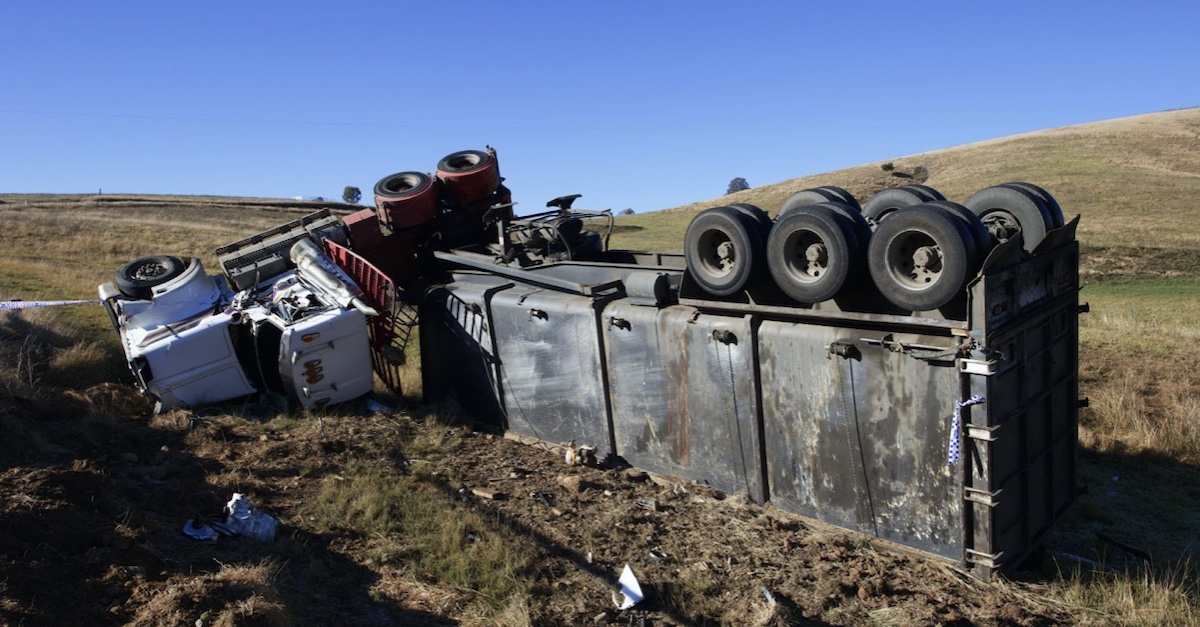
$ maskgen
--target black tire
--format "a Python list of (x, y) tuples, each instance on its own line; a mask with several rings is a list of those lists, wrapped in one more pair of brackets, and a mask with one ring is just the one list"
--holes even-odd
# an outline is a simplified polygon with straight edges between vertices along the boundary
[(386, 202), (394, 202), (417, 196), (425, 192), (432, 186), (433, 182), (429, 175), (419, 172), (410, 171), (392, 174), (378, 181), (374, 188), (374, 195), (380, 200)]
[(1055, 228), (1062, 227), (1065, 223), (1064, 216), (1060, 206), (1056, 199), (1043, 188), (1033, 184), (1025, 182), (1009, 182), (1001, 185), (1007, 187), (1013, 187), (1022, 189), (1035, 195), (1043, 202), (1045, 207), (1049, 214), (1050, 219)]
[(765, 239), (772, 226), (772, 220), (766, 211), (755, 205), (747, 203), (736, 203), (729, 206), (750, 217), (759, 225), (760, 231)]
[(968, 208), (960, 204), (949, 201), (933, 201), (925, 205), (939, 207), (950, 212), (966, 224), (975, 241), (975, 245), (977, 249), (977, 260), (981, 263), (997, 242), (995, 238), (979, 218)]
[(963, 204), (980, 218), (998, 242), (1006, 242), (1020, 232), (1024, 240), (1024, 250), (1032, 252), (1041, 241), (1052, 226), (1052, 221), (1044, 204), (1032, 193), (1020, 188), (1000, 186), (994, 186), (978, 191), (966, 200)]
[(962, 294), (970, 274), (967, 242), (973, 239), (966, 225), (947, 211), (920, 207), (907, 207), (896, 210), (877, 226), (869, 246), (868, 263), (871, 276), (882, 295), (896, 306), (909, 311), (925, 311), (937, 309)]
[(908, 189), (916, 191), (925, 195), (932, 201), (945, 201), (946, 199), (944, 195), (938, 190), (930, 186), (922, 184), (909, 184), (901, 187), (901, 189)]
[(127, 297), (143, 300), (150, 300), (153, 296), (153, 289), (181, 275), (185, 269), (185, 263), (178, 257), (163, 255), (157, 255), (140, 258), (125, 264), (116, 272), (115, 283), (119, 291)]
[(861, 257), (857, 238), (849, 221), (833, 209), (823, 205), (811, 205), (793, 210), (774, 224), (767, 246), (768, 267), (775, 282), (787, 296), (804, 303), (817, 303), (832, 298), (840, 292), (855, 271)]
[(716, 207), (701, 212), (690, 223), (685, 236), (685, 257), (688, 271), (704, 291), (715, 296), (726, 296), (736, 293), (757, 280), (761, 275), (765, 260), (765, 248), (762, 236), (754, 220), (733, 207)]
[(916, 205), (933, 200), (924, 193), (900, 187), (883, 190), (873, 196), (862, 206), (862, 215), (874, 229), (886, 218), (899, 209)]
[(483, 169), (489, 166), (492, 158), (488, 153), (476, 150), (463, 150), (443, 157), (438, 163), (437, 171), (456, 174), (472, 172)]
[[(857, 241), (859, 248), (865, 251), (867, 243), (871, 236), (871, 228), (869, 224), (859, 211), (853, 207), (843, 202), (830, 201), (832, 202), (820, 203), (812, 206), (827, 208), (843, 218), (851, 227)], [(785, 217), (781, 214), (780, 218)]]
[(814, 189), (822, 190), (834, 194), (838, 200), (854, 208), (855, 211), (861, 212), (861, 206), (858, 200), (846, 189), (836, 186), (822, 186)]
[(841, 196), (831, 189), (818, 187), (803, 190), (792, 195), (782, 204), (777, 215), (777, 219), (783, 218), (785, 214), (794, 209), (831, 201), (844, 202)]

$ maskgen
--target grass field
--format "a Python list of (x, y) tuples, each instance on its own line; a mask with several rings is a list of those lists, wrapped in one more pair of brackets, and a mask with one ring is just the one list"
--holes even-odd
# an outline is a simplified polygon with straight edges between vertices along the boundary
[[(1008, 593), (1087, 624), (1184, 625), (1200, 623), (1200, 582), (1193, 561), (1200, 514), (1200, 320), (1195, 313), (1200, 284), (1200, 224), (1193, 217), (1200, 209), (1200, 110), (1191, 109), (1051, 130), (869, 164), (823, 175), (796, 179), (680, 208), (620, 218), (613, 247), (678, 250), (690, 218), (702, 208), (732, 202), (754, 202), (773, 214), (790, 194), (816, 184), (845, 186), (863, 201), (877, 190), (909, 182), (883, 172), (878, 164), (889, 161), (904, 172), (925, 165), (930, 184), (957, 201), (988, 185), (1011, 180), (1034, 181), (1053, 192), (1068, 215), (1081, 214), (1082, 294), (1092, 311), (1080, 317), (1080, 391), (1091, 403), (1081, 414), (1081, 478), (1087, 490), (1047, 544), (1064, 559), (1019, 576)], [(285, 606), (301, 602), (290, 587), (308, 580), (336, 588), (335, 551), (319, 562), (309, 550), (325, 530), (360, 538), (363, 565), (353, 585), (370, 587), (370, 602), (418, 604), (431, 614), (474, 624), (553, 624), (538, 617), (537, 600), (571, 595), (571, 589), (543, 591), (529, 546), (510, 524), (497, 524), (464, 507), (431, 468), (400, 472), (378, 461), (389, 458), (420, 460), (464, 444), (467, 435), (441, 427), (404, 434), (396, 443), (375, 431), (356, 435), (352, 428), (339, 438), (357, 451), (337, 468), (320, 465), (320, 448), (293, 470), (301, 477), (328, 476), (297, 514), (313, 529), (284, 545), (278, 556), (230, 564), (175, 585), (217, 588), (259, 603), (260, 613), (292, 623)], [(203, 197), (73, 196), (0, 194), (4, 249), (0, 256), (0, 299), (91, 298), (117, 267), (134, 257), (158, 252), (198, 256), (213, 269), (213, 248), (295, 217), (300, 203)], [(201, 436), (165, 421), (134, 427), (122, 394), (101, 395), (110, 381), (127, 381), (109, 323), (97, 305), (0, 316), (0, 425), (10, 450), (0, 472), (39, 466), (35, 455), (66, 446), (85, 451), (101, 446), (110, 430), (137, 440), (156, 428), (183, 447)], [(221, 448), (263, 438), (266, 453), (277, 439), (329, 444), (312, 420), (289, 415), (263, 425), (223, 426), (211, 440), (193, 444), (213, 458), (197, 483), (225, 489), (268, 486), (269, 475)], [(705, 598), (721, 587), (711, 576), (690, 571), (664, 592), (674, 608), (713, 606)], [(99, 415), (97, 426), (64, 436), (43, 430), (28, 418), (32, 407), (50, 416)], [(834, 624), (857, 624), (857, 615), (878, 624), (900, 624), (886, 613), (838, 615), (835, 611), (819, 618)], [(183, 607), (163, 583), (147, 602)], [(130, 614), (129, 622), (153, 623), (171, 614)], [(444, 408), (415, 408), (437, 426)], [(1130, 560), (1130, 546), (1151, 556), (1152, 561)], [(5, 611), (5, 576), (0, 574), (0, 612)]]

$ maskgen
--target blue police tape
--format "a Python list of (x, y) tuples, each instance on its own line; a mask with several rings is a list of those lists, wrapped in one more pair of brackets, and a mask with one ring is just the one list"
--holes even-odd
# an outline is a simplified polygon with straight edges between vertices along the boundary
[(46, 307), (83, 304), (93, 304), (101, 302), (97, 299), (92, 299), (88, 300), (69, 300), (47, 301), (0, 301), (0, 311), (11, 310), (33, 309)]
[(954, 411), (952, 416), (950, 437), (948, 451), (948, 465), (952, 466), (960, 459), (961, 425), (961, 408), (973, 405), (986, 402), (983, 396), (975, 395), (964, 401), (956, 402)]

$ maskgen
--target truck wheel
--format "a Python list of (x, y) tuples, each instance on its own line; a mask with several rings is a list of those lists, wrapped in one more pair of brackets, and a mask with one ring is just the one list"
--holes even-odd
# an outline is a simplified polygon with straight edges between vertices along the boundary
[(991, 233), (979, 218), (968, 208), (960, 204), (949, 201), (933, 201), (925, 205), (940, 208), (949, 212), (964, 223), (973, 237), (977, 251), (977, 259), (980, 263), (997, 243)]
[(901, 186), (901, 189), (907, 189), (915, 191), (926, 196), (931, 200), (938, 201), (942, 201), (946, 200), (945, 196), (938, 190), (930, 186), (922, 184), (910, 184)]
[(420, 225), (435, 217), (437, 209), (437, 197), (432, 178), (425, 173), (408, 171), (392, 174), (377, 182), (374, 189), (375, 204), (380, 221), (392, 228), (405, 228)]
[(744, 213), (732, 207), (716, 207), (701, 212), (690, 223), (685, 236), (685, 256), (688, 271), (704, 291), (715, 296), (728, 296), (742, 289), (759, 275), (763, 264), (764, 248), (761, 234), (756, 223)]
[(1038, 197), (1043, 203), (1049, 215), (1053, 228), (1058, 228), (1065, 224), (1064, 216), (1060, 206), (1056, 199), (1044, 189), (1042, 187), (1026, 182), (1012, 182), (1001, 185), (1005, 187), (1012, 187), (1022, 189)]
[(969, 276), (967, 243), (972, 237), (965, 224), (944, 210), (928, 210), (922, 207), (907, 207), (896, 210), (877, 226), (870, 243), (868, 256), (870, 273), (875, 284), (886, 299), (902, 309), (913, 311), (926, 311), (939, 308), (961, 294)]
[(115, 283), (119, 291), (127, 297), (143, 300), (150, 300), (153, 295), (153, 289), (177, 277), (184, 272), (185, 266), (184, 262), (176, 256), (156, 255), (140, 258), (125, 264), (116, 272)]
[(839, 201), (853, 207), (855, 211), (861, 212), (861, 206), (858, 200), (846, 189), (836, 186), (822, 186), (815, 189), (827, 191), (835, 195)]
[(843, 287), (854, 271), (859, 257), (859, 242), (848, 219), (831, 208), (823, 205), (812, 205), (794, 209), (775, 223), (767, 245), (768, 268), (778, 287), (791, 298), (804, 303), (817, 303), (834, 297)]
[(793, 209), (828, 202), (843, 202), (857, 211), (861, 210), (856, 199), (848, 192), (841, 188), (830, 186), (825, 186), (803, 190), (792, 195), (781, 205), (777, 218), (782, 218), (785, 214)]
[(766, 211), (755, 205), (747, 203), (736, 203), (729, 206), (735, 209), (751, 218), (757, 223), (764, 238), (769, 232), (772, 226), (772, 221)]
[(1052, 222), (1047, 210), (1035, 195), (1023, 189), (1003, 186), (994, 186), (978, 191), (966, 200), (963, 204), (978, 216), (996, 239), (1002, 243), (1014, 237), (1018, 233), (1022, 233), (1025, 251), (1032, 252), (1045, 236)]
[(883, 190), (876, 194), (863, 205), (862, 213), (871, 227), (875, 228), (886, 218), (899, 209), (920, 204), (934, 199), (917, 190), (900, 187)]
[(440, 160), (437, 167), (437, 177), (444, 185), (451, 202), (464, 205), (472, 204), (485, 199), (498, 189), (501, 182), (497, 160), (491, 153), (475, 150), (466, 150), (450, 154)]

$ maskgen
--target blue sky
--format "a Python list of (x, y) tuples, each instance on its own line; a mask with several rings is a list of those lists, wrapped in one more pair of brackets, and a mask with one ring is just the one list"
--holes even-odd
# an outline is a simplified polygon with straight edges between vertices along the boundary
[(0, 192), (112, 192), (335, 197), (349, 184), (368, 192), (379, 178), (401, 170), (433, 171), (439, 158), (453, 151), (494, 145), (520, 213), (534, 213), (555, 195), (583, 193), (579, 208), (648, 211), (719, 196), (734, 176), (755, 185), (1036, 129), (1200, 105), (1200, 4), (1189, 2), (472, 2), (253, 2), (80, 2), (9, 0), (0, 5)]

